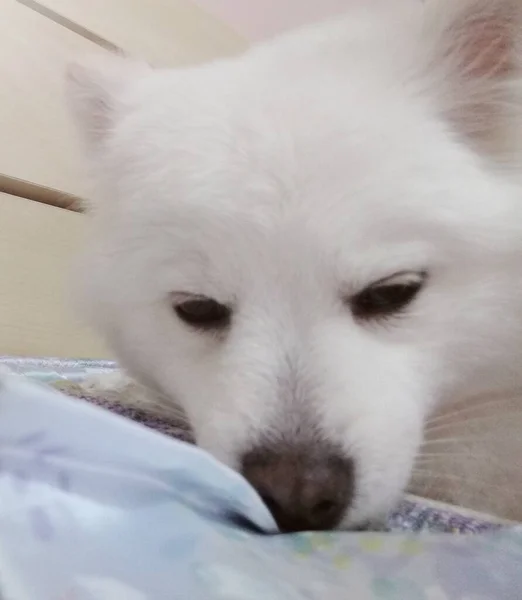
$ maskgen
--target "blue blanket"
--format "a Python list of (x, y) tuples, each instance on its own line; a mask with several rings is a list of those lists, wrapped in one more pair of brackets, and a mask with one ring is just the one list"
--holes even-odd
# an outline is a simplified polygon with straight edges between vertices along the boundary
[(81, 401), (68, 399), (55, 391), (13, 375), (0, 376), (0, 596), (9, 600), (255, 600), (348, 599), (443, 600), (522, 599), (522, 533), (515, 528), (471, 536), (442, 534), (350, 533), (279, 535), (269, 512), (244, 480), (195, 447), (167, 437)]

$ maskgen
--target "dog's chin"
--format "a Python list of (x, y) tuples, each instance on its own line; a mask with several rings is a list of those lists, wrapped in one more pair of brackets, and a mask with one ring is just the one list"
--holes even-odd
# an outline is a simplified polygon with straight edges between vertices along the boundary
[(361, 489), (359, 497), (356, 496), (355, 501), (351, 509), (348, 510), (344, 518), (336, 529), (351, 531), (382, 531), (388, 529), (390, 518), (397, 510), (403, 501), (408, 485), (408, 478), (402, 486), (398, 484), (393, 486), (379, 487), (371, 491), (364, 491)]
[(383, 531), (387, 529), (387, 526), (389, 513), (382, 513), (370, 517), (355, 519), (350, 517), (349, 513), (347, 516), (335, 529), (335, 531), (358, 532), (372, 532)]
[(382, 519), (380, 520), (370, 520), (357, 525), (350, 526), (344, 527), (346, 528), (340, 527), (339, 530), (342, 531), (346, 531), (359, 533), (366, 532), (375, 532), (387, 530), (386, 519)]

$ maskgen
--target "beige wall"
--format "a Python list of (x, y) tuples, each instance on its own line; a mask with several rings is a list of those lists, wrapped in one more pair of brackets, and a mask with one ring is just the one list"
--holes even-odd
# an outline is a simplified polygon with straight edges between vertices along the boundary
[(154, 63), (176, 66), (203, 61), (242, 50), (247, 43), (230, 28), (189, 0), (0, 0), (0, 75), (2, 82), (0, 104), (0, 354), (84, 357), (106, 357), (107, 352), (100, 340), (76, 320), (69, 300), (71, 260), (81, 242), (86, 217), (64, 208), (77, 206), (78, 197), (89, 196), (90, 188), (80, 147), (65, 103), (64, 86), (66, 64), (72, 59), (117, 48), (142, 56)]
[(291, 27), (320, 19), (343, 12), (349, 4), (358, 0), (197, 0), (198, 4), (231, 25), (239, 32), (249, 39), (259, 39)]

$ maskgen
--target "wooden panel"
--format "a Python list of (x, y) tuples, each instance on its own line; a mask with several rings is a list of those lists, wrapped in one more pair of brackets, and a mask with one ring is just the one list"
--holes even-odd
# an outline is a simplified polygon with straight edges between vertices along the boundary
[(71, 267), (70, 263), (83, 234), (85, 216), (73, 212), (0, 193), (0, 354), (45, 356), (106, 358), (108, 354), (102, 343), (89, 331), (79, 325), (73, 316), (69, 295)]
[(75, 195), (84, 196), (88, 188), (85, 176), (84, 165), (75, 130), (65, 105), (64, 94), (64, 78), (65, 66), (70, 57), (107, 51), (77, 35), (13, 0), (0, 0), (0, 75), (2, 82), (2, 92), (0, 96), (0, 174)]
[(79, 31), (78, 27), (82, 28), (87, 36), (98, 41), (104, 40), (130, 53), (141, 56), (156, 64), (164, 66), (179, 66), (209, 60), (221, 55), (226, 55), (242, 51), (247, 43), (230, 28), (205, 12), (195, 4), (187, 0), (19, 0), (34, 7), (39, 5), (51, 18), (55, 18), (52, 13), (59, 15), (58, 20), (64, 24), (68, 21), (72, 29)]

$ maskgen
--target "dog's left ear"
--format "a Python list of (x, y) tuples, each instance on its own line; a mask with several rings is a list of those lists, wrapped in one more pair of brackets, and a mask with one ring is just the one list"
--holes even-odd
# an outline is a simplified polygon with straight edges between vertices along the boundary
[(126, 90), (141, 78), (150, 73), (151, 69), (146, 63), (115, 54), (95, 55), (82, 61), (70, 64), (67, 73), (67, 97), (73, 113), (83, 137), (87, 143), (89, 150), (94, 150), (110, 133), (122, 109), (122, 99)]
[(521, 63), (520, 58), (522, 26), (522, 0), (424, 0), (422, 29), (418, 47), (428, 48), (428, 52), (421, 57), (425, 84), (457, 131), (479, 146), (492, 151), (512, 123), (513, 110), (519, 111), (518, 120), (522, 115)]

